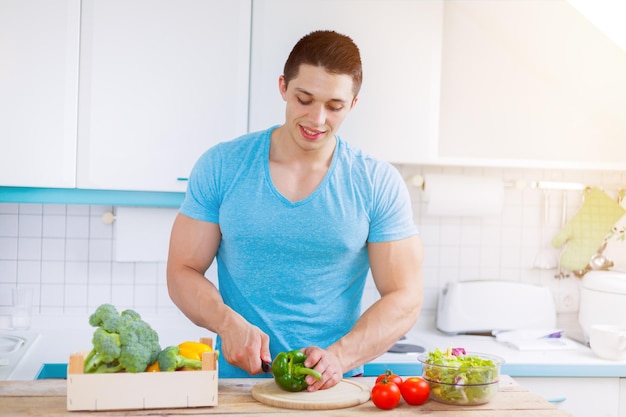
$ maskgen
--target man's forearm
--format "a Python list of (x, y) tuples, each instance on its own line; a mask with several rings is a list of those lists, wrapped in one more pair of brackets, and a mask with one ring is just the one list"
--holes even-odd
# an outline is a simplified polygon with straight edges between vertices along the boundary
[(338, 357), (344, 373), (368, 362), (384, 353), (398, 340), (410, 330), (417, 320), (422, 304), (422, 293), (416, 296), (405, 291), (395, 291), (383, 296), (366, 311), (361, 316), (351, 331), (327, 349)]
[(217, 334), (221, 334), (221, 327), (230, 320), (227, 318), (234, 313), (229, 307), (225, 305), (218, 289), (211, 282), (198, 272), (188, 268), (184, 268), (175, 272), (168, 271), (168, 289), (170, 297), (180, 310), (195, 324)]

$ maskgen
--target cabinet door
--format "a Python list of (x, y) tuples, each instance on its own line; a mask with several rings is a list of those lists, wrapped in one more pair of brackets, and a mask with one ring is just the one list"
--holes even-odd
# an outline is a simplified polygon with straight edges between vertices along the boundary
[(543, 397), (554, 404), (559, 408), (565, 410), (575, 417), (587, 417), (591, 416), (604, 417), (619, 417), (620, 389), (620, 378), (581, 378), (545, 377), (514, 377), (516, 381), (525, 388)]
[(432, 158), (437, 137), (438, 119), (442, 10), (442, 1), (413, 1), (391, 0), (366, 1), (346, 0), (255, 0), (253, 14), (250, 130), (258, 130), (284, 122), (284, 104), (278, 90), (278, 80), (290, 50), (301, 37), (314, 30), (325, 29), (335, 30), (351, 37), (360, 49), (364, 74), (359, 101), (340, 129), (339, 134), (343, 139), (377, 157), (399, 163), (423, 162)]
[(619, 403), (619, 412), (618, 416), (621, 417), (626, 417), (626, 378), (620, 378), (620, 382)]
[(0, 8), (0, 185), (11, 186), (56, 187), (75, 187), (75, 177), (79, 34), (80, 20), (80, 0), (1, 0)]
[(444, 8), (444, 43), (442, 57), (440, 142), (438, 152), (442, 162), (461, 162), (477, 164), (499, 164), (505, 166), (537, 166), (549, 168), (626, 168), (626, 56), (626, 52), (594, 26), (569, 3), (564, 1), (546, 2), (476, 0), (472, 1), (446, 1)]
[(78, 175), (77, 180), (79, 188), (160, 191), (184, 191), (190, 170), (200, 154), (217, 142), (230, 139), (245, 133), (247, 124), (251, 0), (84, 0), (82, 14), (79, 115)]

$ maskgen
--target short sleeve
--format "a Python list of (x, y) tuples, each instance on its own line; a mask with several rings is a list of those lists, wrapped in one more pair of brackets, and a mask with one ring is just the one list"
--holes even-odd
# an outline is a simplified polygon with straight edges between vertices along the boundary
[(198, 160), (194, 166), (190, 175), (188, 186), (184, 200), (180, 207), (179, 212), (194, 219), (215, 223), (219, 223), (220, 192), (219, 181), (219, 177), (221, 170), (221, 150), (219, 144), (204, 153)]
[(394, 167), (387, 163), (379, 163), (374, 173), (374, 188), (372, 200), (370, 231), (368, 239), (369, 242), (380, 242), (398, 240), (417, 234), (417, 228), (414, 222), (410, 196), (406, 185), (400, 174)]

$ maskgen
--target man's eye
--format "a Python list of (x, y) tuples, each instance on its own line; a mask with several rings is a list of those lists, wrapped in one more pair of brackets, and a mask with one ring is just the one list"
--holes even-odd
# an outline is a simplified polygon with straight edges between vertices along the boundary
[(305, 105), (311, 104), (311, 101), (306, 101), (298, 97), (297, 99), (300, 104)]
[(339, 107), (336, 107), (330, 106), (328, 107), (330, 111), (335, 112), (340, 112), (343, 108), (343, 106)]

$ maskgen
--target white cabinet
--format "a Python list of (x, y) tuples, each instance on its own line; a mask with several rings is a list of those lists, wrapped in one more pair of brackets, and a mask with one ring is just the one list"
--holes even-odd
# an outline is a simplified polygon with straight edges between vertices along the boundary
[(253, 12), (250, 108), (250, 130), (259, 130), (284, 122), (284, 104), (278, 90), (278, 79), (291, 48), (304, 35), (314, 30), (329, 29), (348, 35), (355, 41), (361, 51), (364, 75), (359, 101), (340, 129), (339, 134), (343, 139), (375, 156), (397, 163), (423, 162), (432, 161), (438, 132), (439, 85), (443, 2), (439, 1), (414, 1), (390, 0), (366, 1), (344, 0), (255, 0)]
[(624, 413), (620, 414), (620, 378), (595, 378), (573, 377), (568, 378), (560, 377), (514, 377), (520, 385), (554, 403), (557, 407), (566, 411), (575, 417), (624, 417)]
[(487, 0), (461, 1), (445, 1), (444, 11), (439, 144), (437, 151), (439, 163), (497, 164), (504, 166), (530, 166), (564, 168), (626, 168), (626, 53), (583, 16), (568, 1), (531, 2), (518, 0), (498, 2)]
[(79, 188), (158, 191), (184, 191), (190, 170), (201, 153), (219, 141), (231, 139), (244, 133), (247, 128), (251, 0), (83, 0), (81, 41), (77, 184)]
[(0, 0), (0, 185), (8, 186), (57, 187), (75, 187), (76, 169), (76, 142), (80, 0)]
[(420, 163), (578, 168), (626, 169), (626, 54), (565, 1), (544, 2), (473, 0), (421, 1), (399, 0), (47, 0), (0, 0), (0, 186), (19, 186), (158, 191), (184, 191), (189, 171), (200, 154), (217, 142), (284, 122), (284, 104), (278, 91), (278, 79), (289, 51), (299, 38), (312, 30), (331, 29), (350, 35), (361, 49), (365, 78), (358, 103), (338, 133), (346, 140), (377, 157), (396, 163)]

